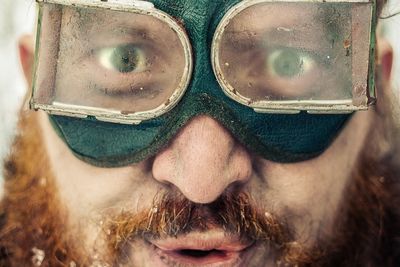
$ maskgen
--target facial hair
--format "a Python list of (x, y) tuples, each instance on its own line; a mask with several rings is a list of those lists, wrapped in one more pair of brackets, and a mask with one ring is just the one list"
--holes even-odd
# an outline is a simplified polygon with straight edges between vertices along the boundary
[[(341, 210), (337, 217), (336, 229), (329, 238), (321, 239), (314, 248), (304, 248), (293, 239), (293, 234), (284, 219), (279, 218), (257, 206), (248, 194), (242, 192), (230, 195), (224, 195), (212, 204), (202, 205), (192, 203), (177, 193), (161, 193), (155, 198), (151, 209), (135, 214), (124, 212), (113, 214), (105, 214), (110, 220), (105, 225), (104, 232), (109, 240), (108, 249), (104, 258), (110, 266), (124, 262), (123, 251), (132, 239), (148, 236), (155, 237), (177, 236), (195, 230), (205, 231), (211, 227), (220, 227), (230, 233), (238, 234), (242, 238), (249, 238), (258, 242), (273, 243), (282, 261), (292, 266), (396, 266), (399, 260), (397, 251), (389, 246), (395, 244), (393, 239), (400, 216), (393, 212), (393, 195), (387, 187), (389, 183), (381, 173), (391, 174), (392, 170), (382, 170), (381, 161), (376, 158), (377, 153), (370, 153), (363, 151), (359, 164), (353, 173), (354, 178), (348, 188), (348, 198), (344, 199)], [(5, 173), (6, 181), (5, 196), (0, 207), (0, 266), (29, 266), (34, 263), (39, 266), (90, 266), (94, 261), (80, 244), (79, 229), (68, 229), (64, 223), (68, 220), (68, 214), (64, 206), (60, 202), (40, 131), (37, 114), (28, 112), (21, 117), (20, 132), (15, 141), (9, 158), (5, 163)]]
[(4, 165), (5, 189), (5, 194), (0, 206), (1, 217), (0, 226), (0, 266), (60, 266), (64, 263), (70, 264), (83, 259), (78, 241), (70, 236), (66, 227), (67, 214), (59, 199), (51, 169), (45, 150), (45, 146), (40, 131), (38, 115), (32, 112), (25, 112), (21, 115), (18, 127), (19, 131), (12, 146), (10, 154)]
[(226, 235), (237, 236), (244, 243), (260, 244), (267, 248), (270, 256), (275, 257), (273, 260), (289, 266), (302, 265), (319, 258), (318, 248), (313, 248), (313, 253), (307, 248), (303, 246), (293, 238), (293, 233), (283, 219), (279, 218), (257, 206), (248, 194), (244, 192), (225, 194), (215, 201), (209, 204), (197, 204), (189, 201), (182, 194), (174, 192), (160, 193), (155, 198), (151, 209), (138, 214), (132, 214), (128, 212), (123, 212), (116, 215), (106, 215), (106, 232), (108, 233), (110, 254), (117, 260), (113, 265), (118, 265), (129, 264), (131, 244), (137, 239), (142, 240), (176, 237), (193, 232), (203, 232), (215, 229), (223, 229)]

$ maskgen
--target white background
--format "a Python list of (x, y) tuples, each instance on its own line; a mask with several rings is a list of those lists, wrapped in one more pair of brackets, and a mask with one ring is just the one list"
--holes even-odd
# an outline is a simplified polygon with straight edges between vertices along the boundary
[[(21, 74), (19, 63), (17, 47), (18, 38), (21, 34), (33, 32), (36, 9), (34, 0), (0, 0), (0, 161), (8, 152), (9, 144), (15, 131), (16, 111), (26, 90), (26, 86)], [(400, 57), (400, 15), (387, 19), (382, 24), (384, 34), (390, 39), (395, 50), (395, 64), (393, 72), (393, 87), (395, 90), (400, 87), (400, 70), (400, 60), (396, 60)], [(385, 10), (383, 16), (395, 13), (400, 11), (400, 4), (399, 0), (390, 0), (389, 4)], [(0, 196), (2, 190), (1, 167), (0, 163)]]

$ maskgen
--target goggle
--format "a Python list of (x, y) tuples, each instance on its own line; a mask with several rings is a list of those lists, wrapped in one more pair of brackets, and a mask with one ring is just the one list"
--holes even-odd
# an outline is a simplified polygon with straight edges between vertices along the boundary
[[(135, 124), (161, 116), (174, 108), (185, 94), (191, 80), (193, 65), (193, 54), (189, 38), (184, 30), (184, 23), (176, 20), (147, 1), (112, 0), (104, 1), (58, 0), (37, 0), (39, 4), (39, 18), (37, 44), (37, 52), (31, 108), (45, 110), (52, 114), (84, 118), (90, 116), (102, 121), (126, 124)], [(374, 72), (374, 48), (375, 6), (373, 0), (325, 0), (317, 1), (295, 0), (288, 1), (266, 0), (245, 0), (238, 3), (228, 10), (216, 29), (210, 51), (213, 70), (221, 89), (229, 98), (260, 113), (297, 113), (304, 111), (311, 113), (345, 113), (366, 109), (375, 99)]]
[[(307, 1), (255, 0), (228, 0), (217, 2), (211, 0), (137, 1), (125, 0), (92, 1), (72, 0), (38, 0), (39, 7), (36, 63), (31, 108), (46, 110), (56, 131), (76, 156), (94, 165), (105, 167), (124, 166), (150, 157), (158, 153), (189, 120), (199, 115), (207, 115), (217, 120), (241, 143), (254, 153), (272, 161), (291, 162), (306, 160), (321, 154), (331, 143), (351, 116), (350, 112), (366, 109), (375, 99), (374, 86), (375, 0), (311, 0)], [(324, 115), (311, 113), (335, 113)]]

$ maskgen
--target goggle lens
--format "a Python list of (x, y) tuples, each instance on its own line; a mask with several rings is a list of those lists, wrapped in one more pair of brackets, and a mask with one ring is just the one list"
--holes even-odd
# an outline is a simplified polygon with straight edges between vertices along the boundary
[(259, 110), (287, 109), (312, 111), (314, 108), (327, 111), (331, 108), (330, 104), (345, 107), (350, 110), (367, 108), (367, 103), (369, 55), (371, 10), (370, 5), (349, 3), (281, 2), (259, 1), (247, 1), (240, 3), (226, 14), (219, 26), (213, 44), (213, 58), (214, 70), (221, 86), (227, 95), (241, 103)]
[[(188, 54), (188, 44), (176, 30), (179, 26), (172, 27), (170, 23), (157, 17), (139, 13), (116, 11), (105, 9), (52, 5), (45, 5), (42, 12), (40, 49), (39, 53), (52, 55), (45, 60), (39, 62), (34, 100), (35, 103), (79, 111), (85, 109), (89, 112), (113, 112), (122, 116), (127, 115), (148, 113), (149, 117), (154, 117), (155, 113), (160, 114), (169, 109), (178, 101), (186, 87), (189, 77), (190, 56)], [(54, 40), (44, 40), (50, 38)]]

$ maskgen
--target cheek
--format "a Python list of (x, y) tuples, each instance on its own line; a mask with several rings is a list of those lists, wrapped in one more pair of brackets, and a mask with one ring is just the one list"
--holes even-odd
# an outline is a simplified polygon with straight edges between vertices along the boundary
[(315, 241), (322, 232), (329, 232), (332, 228), (336, 212), (340, 207), (341, 202), (344, 190), (350, 178), (350, 170), (344, 168), (339, 170), (333, 171), (321, 159), (316, 161), (298, 164), (278, 164), (269, 162), (263, 166), (263, 171), (267, 181), (267, 187), (264, 192), (264, 203), (280, 216), (284, 218), (294, 230), (297, 239), (306, 243)]
[(92, 212), (96, 213), (111, 207), (121, 207), (122, 203), (129, 203), (131, 209), (133, 207), (141, 209), (142, 203), (151, 203), (152, 199), (160, 189), (155, 183), (151, 183), (152, 179), (147, 167), (147, 161), (142, 163), (121, 168), (101, 168), (92, 166), (77, 159), (63, 142), (58, 138), (48, 122), (47, 117), (44, 117), (41, 121), (45, 137), (45, 141), (50, 160), (50, 162), (61, 200), (67, 207), (70, 213), (85, 217)]
[(135, 212), (149, 208), (155, 195), (161, 190), (157, 184), (153, 183), (148, 175), (143, 169), (141, 165), (136, 165), (123, 168), (111, 169), (96, 168), (71, 159), (71, 161), (64, 161), (60, 164), (54, 163), (55, 168), (63, 170), (68, 165), (68, 171), (61, 171), (56, 173), (56, 179), (60, 193), (64, 202), (68, 207), (71, 214), (84, 218), (100, 214), (109, 209), (118, 209), (118, 213), (122, 209), (126, 209)]
[(278, 215), (284, 216), (294, 228), (300, 239), (316, 238), (321, 234), (330, 232), (334, 227), (333, 223), (336, 217), (338, 209), (340, 209), (346, 187), (351, 180), (352, 172), (356, 165), (359, 154), (365, 143), (365, 138), (369, 128), (369, 122), (368, 113), (357, 113), (352, 119), (331, 146), (320, 156), (311, 160), (293, 164), (282, 164), (271, 162), (264, 160), (260, 160), (260, 172), (266, 182), (262, 193), (262, 197), (267, 206), (278, 212)]
[(348, 170), (343, 169), (335, 172), (330, 171), (323, 165), (312, 164), (305, 166), (297, 165), (282, 165), (270, 163), (265, 171), (268, 178), (268, 189), (273, 199), (279, 199), (284, 206), (289, 207), (294, 211), (313, 213), (314, 210), (323, 208), (334, 204), (339, 201), (342, 192), (348, 179)]
[[(138, 177), (143, 177), (134, 167), (130, 168), (112, 169), (104, 169), (92, 167), (80, 162), (76, 162), (75, 159), (61, 161), (55, 161), (53, 164), (56, 170), (55, 174), (61, 195), (71, 204), (75, 203), (82, 209), (99, 209), (114, 205), (124, 199), (130, 198), (139, 186), (137, 183)], [(69, 169), (66, 171), (57, 171), (57, 170)]]

